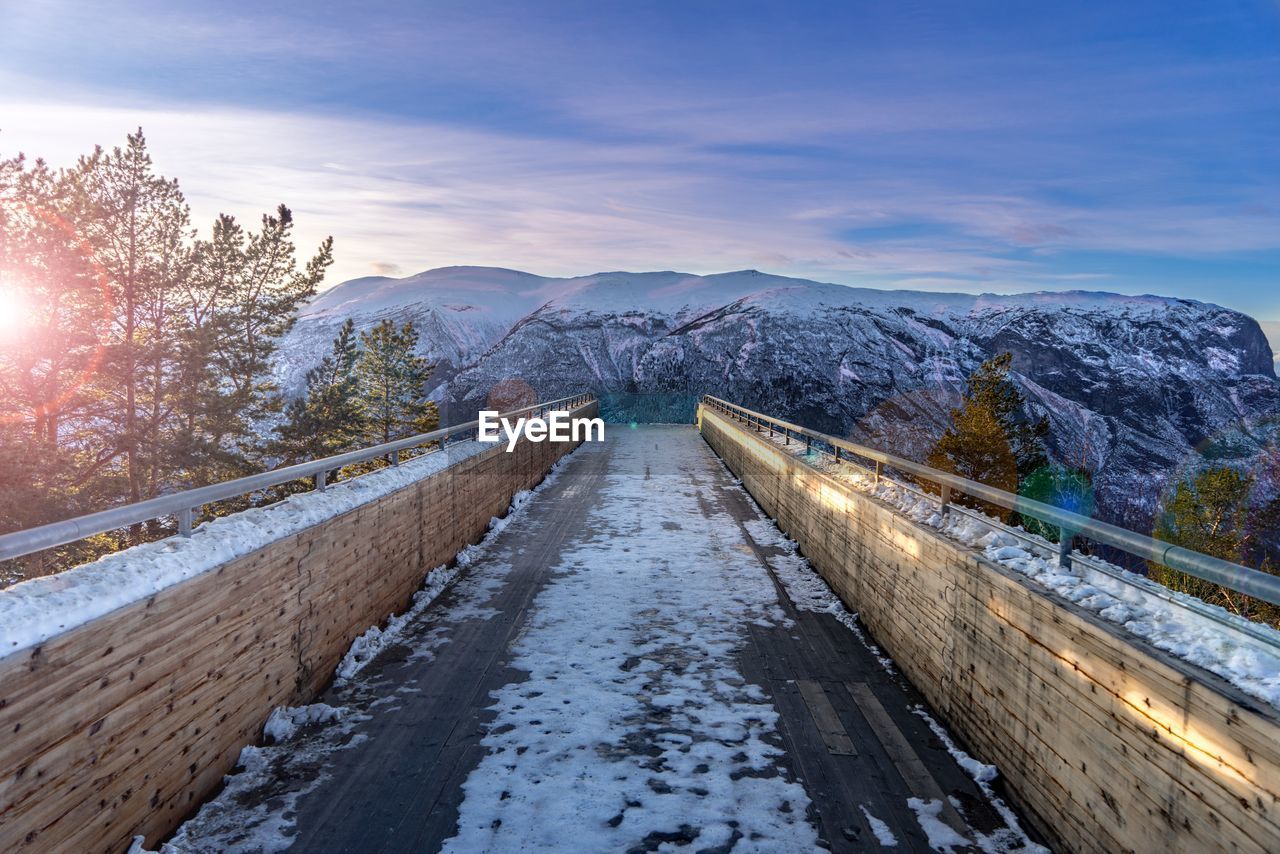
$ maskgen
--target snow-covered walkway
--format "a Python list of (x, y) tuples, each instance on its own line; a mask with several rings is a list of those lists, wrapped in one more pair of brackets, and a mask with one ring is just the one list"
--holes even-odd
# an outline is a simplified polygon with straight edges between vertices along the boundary
[(1028, 844), (1009, 810), (991, 796), (991, 770), (961, 755), (924, 712), (916, 695), (860, 636), (857, 624), (742, 491), (692, 427), (612, 427), (604, 444), (586, 445), (567, 460), (557, 478), (493, 536), (440, 599), (378, 642), (379, 656), (324, 696), (325, 710), (279, 717), (281, 744), (251, 751), (245, 771), (174, 839), (180, 850), (405, 851), (739, 851), (1024, 849)]

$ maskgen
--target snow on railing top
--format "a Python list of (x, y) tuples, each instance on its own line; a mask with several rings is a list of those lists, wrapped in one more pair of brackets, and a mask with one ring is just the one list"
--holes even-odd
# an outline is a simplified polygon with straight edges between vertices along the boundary
[[(391, 456), (394, 465), (399, 463), (399, 453), (437, 441), (443, 446), (447, 440), (476, 432), (478, 420), (357, 450), (181, 492), (16, 532), (0, 535), (0, 561), (20, 557), (110, 531), (164, 517), (177, 516), (180, 534), (190, 535), (193, 511), (207, 504), (240, 496), (296, 480), (314, 477), (317, 491), (325, 491), (328, 474), (345, 466), (380, 457)], [(573, 409), (594, 399), (588, 392), (538, 404), (503, 413), (504, 417), (518, 416), (535, 411), (543, 414), (557, 408)]]
[(887, 466), (939, 486), (941, 507), (947, 508), (952, 490), (1057, 527), (1060, 531), (1059, 560), (1063, 567), (1070, 567), (1072, 543), (1078, 536), (1110, 546), (1130, 555), (1153, 562), (1270, 603), (1280, 605), (1280, 576), (1275, 575), (1178, 546), (1064, 509), (974, 481), (871, 448), (783, 421), (706, 394), (703, 403), (743, 421), (813, 440), (829, 446), (837, 459), (845, 452), (873, 462), (878, 475)]

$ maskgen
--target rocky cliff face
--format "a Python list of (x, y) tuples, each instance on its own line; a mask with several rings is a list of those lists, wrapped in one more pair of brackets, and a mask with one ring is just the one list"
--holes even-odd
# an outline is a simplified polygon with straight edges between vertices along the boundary
[(484, 407), (491, 389), (502, 381), (523, 380), (543, 399), (590, 388), (602, 394), (610, 420), (689, 421), (698, 395), (710, 393), (799, 423), (919, 459), (944, 428), (967, 375), (986, 357), (1009, 350), (1032, 416), (1045, 415), (1051, 420), (1054, 457), (1091, 468), (1106, 515), (1134, 526), (1148, 527), (1166, 477), (1205, 452), (1245, 465), (1266, 453), (1280, 415), (1280, 391), (1269, 346), (1256, 321), (1234, 311), (1186, 300), (1077, 293), (990, 296), (874, 291), (771, 276), (751, 271), (703, 277), (675, 273), (609, 274), (562, 280), (474, 268), (452, 268), (402, 280), (359, 280), (327, 292), (311, 307), (284, 347), (279, 379), (292, 386), (324, 349), (334, 327), (349, 313), (363, 326), (385, 316), (417, 321), (431, 354), (441, 362), (436, 393), (456, 421)]

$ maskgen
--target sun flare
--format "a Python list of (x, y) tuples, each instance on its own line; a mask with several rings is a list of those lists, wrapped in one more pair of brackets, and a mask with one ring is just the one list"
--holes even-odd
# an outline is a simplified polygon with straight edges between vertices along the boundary
[(0, 343), (19, 335), (28, 327), (33, 307), (21, 287), (9, 282), (0, 283)]

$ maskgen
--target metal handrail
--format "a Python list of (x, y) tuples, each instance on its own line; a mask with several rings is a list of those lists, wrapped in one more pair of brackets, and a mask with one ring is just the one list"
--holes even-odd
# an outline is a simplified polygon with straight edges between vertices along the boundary
[[(0, 562), (77, 541), (95, 535), (168, 516), (178, 516), (180, 534), (190, 535), (192, 511), (206, 505), (308, 477), (315, 477), (317, 491), (325, 491), (328, 473), (352, 464), (390, 455), (393, 465), (398, 465), (400, 452), (438, 441), (443, 446), (447, 438), (478, 429), (478, 420), (465, 423), (365, 448), (215, 484), (188, 490), (41, 526), (0, 535)], [(548, 402), (535, 404), (501, 414), (508, 418), (536, 411), (547, 413), (555, 407), (573, 411), (595, 398), (588, 392)]]
[(877, 450), (765, 415), (709, 395), (703, 395), (703, 403), (741, 420), (778, 429), (832, 446), (838, 459), (842, 450), (874, 462), (877, 473), (888, 466), (940, 486), (942, 508), (945, 513), (952, 491), (961, 493), (1058, 527), (1060, 533), (1059, 560), (1063, 566), (1070, 567), (1072, 541), (1079, 537), (1110, 546), (1135, 557), (1153, 562), (1276, 605), (1280, 605), (1280, 576), (1275, 575), (1158, 540), (1149, 536), (993, 487)]

